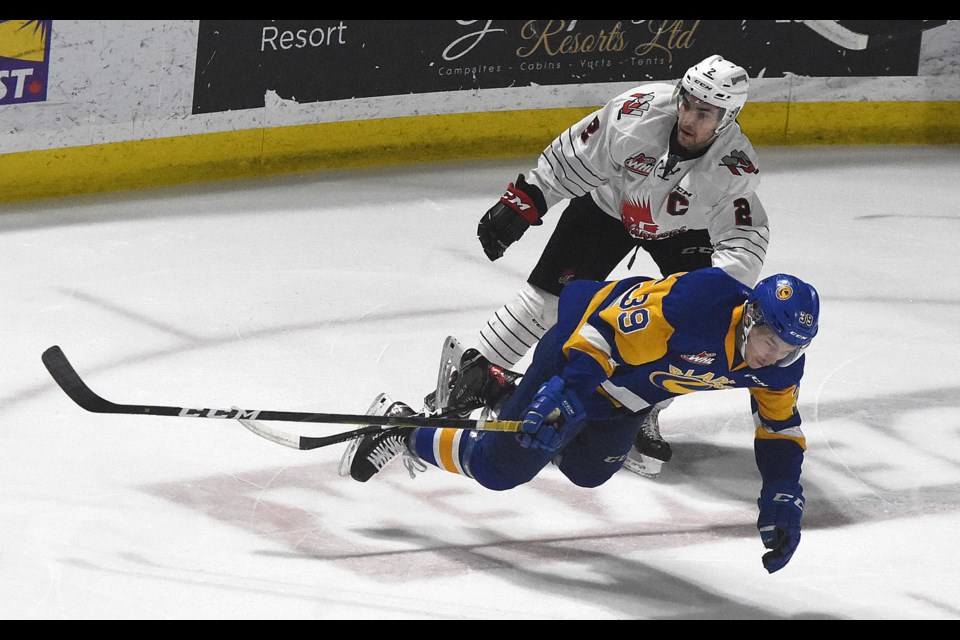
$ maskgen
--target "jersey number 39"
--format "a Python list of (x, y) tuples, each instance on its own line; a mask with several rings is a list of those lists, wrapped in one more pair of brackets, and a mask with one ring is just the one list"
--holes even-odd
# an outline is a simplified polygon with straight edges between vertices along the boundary
[(625, 334), (644, 329), (649, 324), (649, 311), (643, 307), (650, 294), (644, 294), (634, 298), (635, 294), (645, 283), (636, 286), (622, 296), (618, 305), (623, 312), (619, 314), (617, 320), (620, 331)]

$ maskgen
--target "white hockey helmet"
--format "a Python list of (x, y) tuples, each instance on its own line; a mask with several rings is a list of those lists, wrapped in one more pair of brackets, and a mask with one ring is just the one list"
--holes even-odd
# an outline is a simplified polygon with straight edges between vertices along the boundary
[(734, 122), (747, 99), (749, 88), (749, 76), (745, 69), (725, 59), (719, 55), (712, 55), (687, 70), (677, 87), (678, 101), (686, 93), (704, 102), (721, 108), (720, 118), (714, 134), (719, 134)]

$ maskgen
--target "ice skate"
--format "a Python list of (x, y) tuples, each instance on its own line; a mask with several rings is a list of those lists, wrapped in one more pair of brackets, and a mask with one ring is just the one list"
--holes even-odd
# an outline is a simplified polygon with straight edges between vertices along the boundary
[[(380, 432), (363, 436), (357, 440), (357, 444), (349, 468), (349, 473), (352, 478), (360, 482), (366, 482), (398, 457), (401, 457), (412, 479), (416, 473), (426, 471), (426, 465), (409, 450), (407, 444), (407, 439), (411, 432), (409, 428), (391, 428)], [(413, 415), (412, 409), (402, 403), (396, 403), (401, 405)]]
[(660, 412), (660, 407), (654, 407), (645, 418), (639, 432), (623, 466), (626, 469), (639, 475), (650, 478), (658, 477), (665, 462), (669, 462), (672, 457), (672, 449), (669, 442), (665, 441), (660, 434), (658, 416)]
[[(382, 416), (390, 414), (393, 415), (413, 415), (412, 409), (409, 413), (402, 414), (398, 412), (401, 406), (409, 408), (406, 404), (393, 402), (390, 396), (384, 393), (380, 393), (375, 399), (365, 413), (367, 415)], [(348, 445), (341, 458), (338, 469), (339, 476), (346, 476), (350, 475), (350, 468), (363, 437), (359, 437), (349, 441)]]
[(453, 385), (454, 377), (460, 364), (464, 349), (460, 342), (454, 336), (448, 336), (444, 341), (439, 364), (436, 388), (424, 398), (424, 414), (429, 415), (439, 415), (448, 405), (449, 395)]
[(477, 409), (484, 409), (484, 419), (494, 416), (502, 403), (515, 389), (521, 375), (491, 363), (475, 348), (464, 350), (456, 338), (448, 337), (442, 352), (437, 390), (424, 398), (425, 410), (429, 415), (448, 414), (453, 411), (457, 416), (466, 418)]
[(505, 399), (516, 390), (517, 383), (521, 375), (489, 362), (477, 349), (470, 348), (464, 352), (450, 392), (448, 408), (463, 407), (460, 417), (468, 417), (475, 408), (486, 408), (488, 414), (496, 414)]

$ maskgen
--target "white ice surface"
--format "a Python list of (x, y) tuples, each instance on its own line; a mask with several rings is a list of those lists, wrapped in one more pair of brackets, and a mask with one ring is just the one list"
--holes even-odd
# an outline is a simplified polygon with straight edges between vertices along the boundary
[[(789, 271), (817, 285), (822, 297), (821, 334), (810, 350), (800, 404), (809, 445), (803, 478), (808, 503), (801, 545), (789, 567), (771, 576), (764, 571), (755, 523), (757, 482), (747, 392), (701, 393), (678, 400), (661, 418), (676, 455), (657, 481), (622, 472), (598, 490), (578, 489), (551, 467), (527, 486), (499, 494), (434, 468), (412, 481), (398, 463), (364, 485), (336, 475), (341, 446), (301, 452), (258, 438), (233, 421), (85, 413), (53, 384), (39, 357), (47, 347), (60, 344), (92, 389), (121, 403), (361, 413), (381, 390), (416, 406), (434, 383), (441, 340), (449, 333), (470, 344), (487, 316), (522, 284), (556, 222), (557, 209), (494, 264), (485, 259), (475, 237), (476, 221), (531, 159), (328, 173), (6, 206), (0, 219), (0, 619), (340, 619), (534, 619), (737, 618), (960, 619), (960, 373), (960, 148), (946, 147), (762, 148), (762, 196), (772, 219), (773, 240), (764, 274)], [(339, 426), (272, 423), (274, 427), (325, 436)], [(641, 252), (631, 272), (655, 274), (652, 261)]]

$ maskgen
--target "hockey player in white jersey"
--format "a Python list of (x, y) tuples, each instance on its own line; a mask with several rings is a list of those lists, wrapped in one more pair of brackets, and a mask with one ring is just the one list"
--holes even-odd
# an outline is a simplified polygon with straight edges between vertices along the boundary
[[(447, 406), (496, 405), (512, 386), (510, 371), (556, 321), (558, 296), (565, 285), (573, 279), (604, 280), (627, 255), (641, 248), (650, 255), (663, 275), (715, 266), (750, 287), (759, 277), (769, 242), (767, 215), (756, 193), (761, 177), (755, 150), (735, 120), (748, 96), (749, 76), (743, 68), (714, 54), (686, 71), (678, 83), (649, 83), (626, 91), (563, 132), (541, 153), (537, 166), (516, 178), (478, 224), (478, 238), (489, 260), (496, 260), (532, 226), (542, 225), (542, 218), (553, 206), (568, 200), (554, 231), (524, 287), (492, 315), (479, 333), (476, 347), (465, 350), (447, 397)], [(626, 467), (643, 475), (656, 476), (661, 461), (669, 461), (672, 449), (659, 433), (658, 408), (647, 417)], [(441, 411), (432, 394), (425, 399), (429, 410)]]

